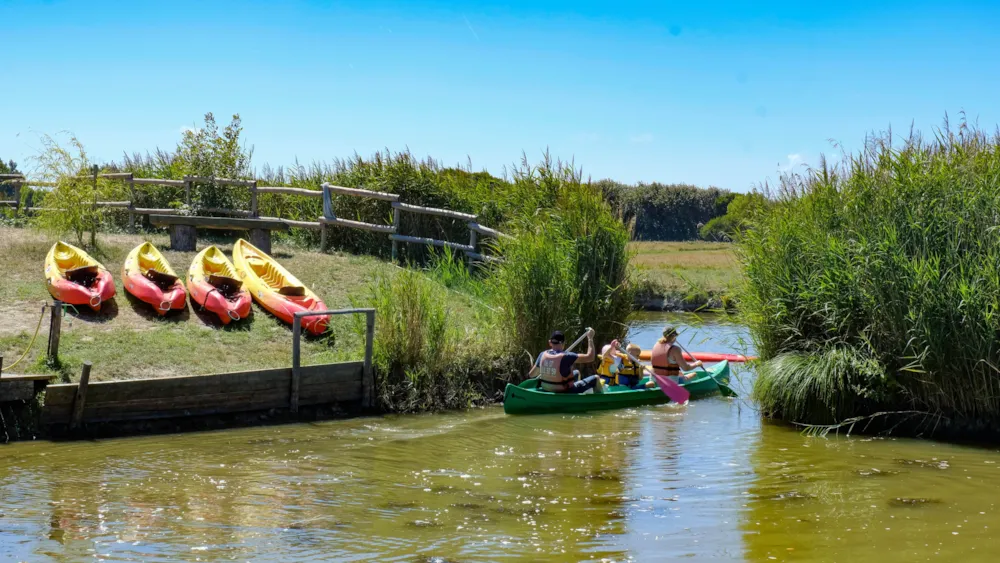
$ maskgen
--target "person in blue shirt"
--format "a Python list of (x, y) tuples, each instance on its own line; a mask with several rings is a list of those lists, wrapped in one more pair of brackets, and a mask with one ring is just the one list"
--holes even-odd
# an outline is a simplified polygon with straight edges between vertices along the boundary
[(594, 375), (578, 380), (578, 370), (573, 370), (573, 365), (591, 363), (595, 360), (594, 340), (594, 332), (591, 328), (587, 334), (587, 352), (583, 355), (564, 351), (565, 337), (561, 331), (554, 331), (549, 340), (550, 348), (539, 355), (529, 373), (528, 378), (538, 376), (542, 390), (558, 393), (581, 393), (593, 388), (596, 393), (604, 393), (604, 383), (598, 375)]

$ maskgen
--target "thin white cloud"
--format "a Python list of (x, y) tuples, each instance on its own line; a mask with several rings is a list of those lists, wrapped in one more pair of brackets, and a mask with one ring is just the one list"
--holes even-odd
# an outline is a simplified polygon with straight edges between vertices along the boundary
[(649, 133), (642, 133), (644, 134), (634, 135), (629, 138), (630, 142), (634, 144), (645, 144), (653, 142), (654, 138), (653, 134)]
[(467, 17), (463, 15), (463, 18), (468, 28), (478, 42), (480, 39), (477, 32), (475, 30), (470, 22)]
[(803, 162), (802, 156), (798, 153), (795, 153), (787, 155), (787, 162), (785, 166), (781, 167), (781, 170), (785, 171), (789, 171)]
[(179, 132), (183, 134), (189, 132), (196, 133), (200, 130), (199, 128), (185, 125), (179, 128)]

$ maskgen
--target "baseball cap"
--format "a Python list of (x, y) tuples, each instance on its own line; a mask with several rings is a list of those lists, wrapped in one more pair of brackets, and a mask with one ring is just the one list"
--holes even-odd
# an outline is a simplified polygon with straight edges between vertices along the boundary
[(553, 332), (550, 338), (550, 342), (560, 343), (565, 342), (565, 338), (563, 332), (558, 330)]

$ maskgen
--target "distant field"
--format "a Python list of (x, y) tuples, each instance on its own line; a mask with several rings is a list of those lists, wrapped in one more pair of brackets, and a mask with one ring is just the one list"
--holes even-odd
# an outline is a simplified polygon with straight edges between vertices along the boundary
[(728, 243), (688, 242), (635, 242), (630, 245), (637, 254), (632, 261), (644, 276), (669, 291), (678, 292), (687, 292), (696, 289), (712, 292), (724, 292), (739, 273), (739, 268), (734, 255), (732, 245)]

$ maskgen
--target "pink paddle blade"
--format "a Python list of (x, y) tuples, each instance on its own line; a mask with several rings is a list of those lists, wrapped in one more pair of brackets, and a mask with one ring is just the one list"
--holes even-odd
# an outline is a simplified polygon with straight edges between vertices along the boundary
[(674, 381), (665, 376), (659, 375), (653, 375), (654, 378), (662, 392), (668, 396), (673, 401), (679, 404), (683, 404), (688, 401), (690, 394), (687, 390)]

